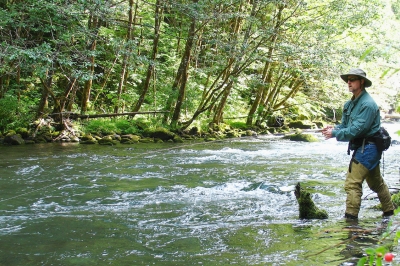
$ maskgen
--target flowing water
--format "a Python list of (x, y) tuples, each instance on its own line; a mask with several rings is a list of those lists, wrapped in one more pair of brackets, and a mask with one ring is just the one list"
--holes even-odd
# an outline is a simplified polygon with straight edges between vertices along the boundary
[[(325, 142), (319, 134), (321, 141), (314, 143), (293, 142), (266, 136), (211, 142), (176, 144), (148, 144), (105, 146), (55, 143), (24, 146), (0, 147), (0, 265), (355, 265), (366, 246), (376, 245), (382, 232), (372, 229), (381, 227), (381, 212), (370, 207), (380, 203), (371, 191), (365, 186), (359, 223), (355, 225), (343, 220), (345, 196), (343, 189), (345, 174), (350, 156), (346, 155), (347, 145), (332, 139)], [(293, 193), (294, 186), (299, 182), (312, 193), (315, 203), (329, 213), (329, 220), (298, 220), (298, 203)], [(400, 145), (394, 145), (384, 154), (384, 176), (390, 188), (399, 188)], [(352, 240), (354, 226), (372, 231), (370, 233)], [(388, 129), (394, 138), (394, 130), (400, 130), (400, 124), (390, 124)]]

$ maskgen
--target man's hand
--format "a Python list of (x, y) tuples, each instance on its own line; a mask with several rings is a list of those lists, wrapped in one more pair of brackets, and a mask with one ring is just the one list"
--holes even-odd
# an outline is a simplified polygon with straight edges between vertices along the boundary
[(330, 125), (326, 126), (326, 127), (322, 129), (322, 134), (324, 135), (325, 139), (329, 139), (333, 137), (332, 134), (333, 126)]

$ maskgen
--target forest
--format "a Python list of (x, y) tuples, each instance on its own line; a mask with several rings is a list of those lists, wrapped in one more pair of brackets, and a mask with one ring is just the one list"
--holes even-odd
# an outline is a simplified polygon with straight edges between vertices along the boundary
[(83, 115), (105, 115), (130, 114), (121, 117), (131, 120), (143, 113), (154, 113), (153, 120), (169, 128), (182, 130), (211, 123), (220, 124), (229, 120), (240, 121), (248, 126), (260, 126), (277, 117), (282, 117), (287, 120), (335, 120), (340, 114), (343, 103), (349, 96), (346, 85), (338, 76), (354, 67), (363, 68), (374, 84), (369, 90), (384, 113), (399, 111), (400, 34), (398, 30), (400, 23), (400, 0), (332, 0), (328, 1), (306, 0), (121, 0), (0, 0), (0, 132), (26, 126), (34, 121), (48, 117), (66, 119), (66, 114)]

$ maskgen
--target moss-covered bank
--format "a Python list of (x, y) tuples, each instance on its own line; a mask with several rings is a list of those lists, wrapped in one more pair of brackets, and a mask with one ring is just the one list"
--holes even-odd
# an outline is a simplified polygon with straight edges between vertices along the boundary
[[(7, 145), (16, 145), (55, 142), (77, 142), (81, 144), (92, 144), (109, 145), (124, 144), (168, 142), (179, 143), (186, 141), (211, 141), (230, 138), (236, 138), (253, 136), (274, 134), (287, 135), (287, 138), (294, 141), (317, 141), (317, 138), (310, 137), (310, 134), (303, 134), (302, 129), (296, 129), (290, 126), (290, 124), (277, 127), (249, 127), (242, 123), (237, 122), (229, 124), (210, 124), (201, 127), (195, 126), (185, 130), (176, 129), (174, 130), (162, 125), (155, 125), (143, 120), (93, 120), (85, 124), (78, 124), (73, 121), (68, 121), (68, 123), (63, 125), (59, 125), (51, 119), (43, 119), (31, 125), (30, 128), (19, 128), (2, 133), (0, 133), (0, 143)], [(304, 125), (304, 123), (296, 122), (295, 124), (307, 129), (316, 128), (317, 124), (309, 123), (309, 125)]]

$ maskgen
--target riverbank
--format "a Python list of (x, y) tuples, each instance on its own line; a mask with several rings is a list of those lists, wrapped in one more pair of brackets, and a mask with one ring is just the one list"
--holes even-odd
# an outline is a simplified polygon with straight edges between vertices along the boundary
[[(158, 126), (139, 120), (135, 121), (121, 120), (93, 120), (84, 126), (78, 126), (71, 121), (62, 125), (63, 130), (57, 130), (60, 126), (51, 119), (37, 121), (30, 129), (24, 128), (19, 128), (15, 130), (10, 130), (4, 134), (0, 134), (0, 143), (6, 145), (17, 145), (56, 142), (76, 142), (82, 144), (90, 144), (111, 145), (124, 144), (147, 143), (157, 143), (166, 142), (181, 143), (187, 141), (212, 141), (225, 139), (274, 134), (279, 135), (299, 133), (303, 130), (314, 131), (323, 126), (323, 122), (296, 121), (284, 124), (273, 126), (262, 125), (257, 127), (249, 127), (240, 122), (235, 122), (228, 124), (210, 124), (206, 126), (200, 127), (195, 126), (186, 130), (172, 130), (166, 127)], [(303, 140), (307, 141), (310, 138), (303, 138), (301, 135), (299, 140)]]

